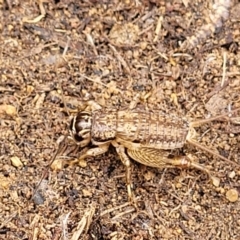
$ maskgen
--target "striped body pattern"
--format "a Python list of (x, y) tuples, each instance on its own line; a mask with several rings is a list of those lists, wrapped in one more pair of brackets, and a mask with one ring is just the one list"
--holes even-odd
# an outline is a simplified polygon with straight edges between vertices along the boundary
[(189, 125), (187, 121), (179, 117), (166, 115), (157, 111), (140, 111), (132, 110), (126, 111), (122, 110), (118, 111), (109, 110), (103, 109), (105, 110), (98, 110), (93, 112), (92, 119), (91, 136), (94, 141), (101, 142), (108, 141), (114, 139), (117, 135), (117, 137), (129, 142), (142, 144), (140, 145), (144, 147), (163, 149), (165, 150), (170, 149), (181, 148), (185, 144), (187, 135), (189, 131)]

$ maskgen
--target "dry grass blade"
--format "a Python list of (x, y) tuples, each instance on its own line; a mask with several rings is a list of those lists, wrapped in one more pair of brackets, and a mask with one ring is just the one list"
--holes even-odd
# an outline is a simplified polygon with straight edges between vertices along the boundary
[(71, 240), (79, 240), (83, 232), (87, 233), (90, 225), (92, 221), (93, 216), (95, 212), (96, 208), (95, 204), (92, 204), (85, 212), (83, 217), (82, 218), (79, 222), (77, 228), (73, 234)]

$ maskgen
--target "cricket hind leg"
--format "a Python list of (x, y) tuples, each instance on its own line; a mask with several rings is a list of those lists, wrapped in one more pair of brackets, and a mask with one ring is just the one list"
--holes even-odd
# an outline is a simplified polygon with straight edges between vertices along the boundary
[(173, 167), (182, 168), (194, 168), (200, 170), (204, 172), (209, 176), (212, 181), (214, 185), (217, 185), (219, 181), (205, 166), (200, 164), (195, 161), (192, 155), (182, 156), (177, 156), (173, 158), (169, 158), (169, 151), (165, 150), (148, 148), (141, 148), (137, 149), (127, 149), (127, 152), (130, 157), (136, 161), (140, 163), (151, 167), (162, 168), (175, 168)]

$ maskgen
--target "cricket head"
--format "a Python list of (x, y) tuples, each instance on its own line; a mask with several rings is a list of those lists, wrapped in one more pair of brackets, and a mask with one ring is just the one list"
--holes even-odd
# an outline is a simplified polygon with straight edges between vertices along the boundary
[(70, 135), (72, 138), (76, 143), (78, 145), (81, 147), (85, 147), (86, 146), (90, 143), (91, 139), (91, 132), (92, 120), (92, 116), (91, 112), (87, 111), (80, 111), (72, 120), (70, 126)]

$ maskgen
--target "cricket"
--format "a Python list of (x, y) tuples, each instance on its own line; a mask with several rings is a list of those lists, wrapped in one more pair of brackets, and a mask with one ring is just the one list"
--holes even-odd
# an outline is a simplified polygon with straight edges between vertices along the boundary
[[(171, 168), (175, 167), (182, 168), (194, 168), (203, 171), (209, 176), (212, 181), (217, 180), (206, 167), (196, 162), (192, 154), (176, 156), (169, 159), (169, 150), (183, 148), (184, 145), (188, 143), (221, 159), (239, 167), (238, 163), (231, 161), (193, 139), (196, 134), (194, 127), (216, 120), (223, 119), (228, 119), (230, 114), (219, 115), (208, 119), (193, 121), (189, 121), (179, 116), (169, 115), (161, 113), (157, 110), (138, 110), (134, 109), (122, 110), (116, 110), (103, 108), (93, 100), (88, 100), (83, 109), (78, 112), (76, 116), (72, 119), (70, 126), (70, 138), (79, 146), (86, 149), (75, 162), (89, 157), (93, 157), (107, 152), (110, 145), (114, 146), (119, 157), (126, 169), (126, 181), (129, 200), (133, 201), (131, 174), (131, 159), (147, 166), (158, 168)], [(235, 112), (240, 109), (234, 109), (231, 114)], [(90, 144), (96, 147), (88, 147)]]

